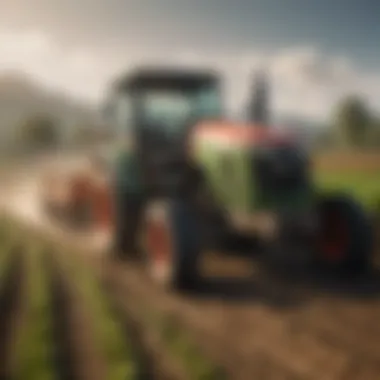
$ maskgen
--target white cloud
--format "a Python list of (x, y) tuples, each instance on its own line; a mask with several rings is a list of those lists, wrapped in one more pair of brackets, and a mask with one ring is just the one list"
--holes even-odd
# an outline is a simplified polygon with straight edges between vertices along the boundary
[(111, 56), (85, 49), (71, 49), (58, 45), (56, 41), (39, 31), (17, 32), (0, 32), (0, 70), (12, 69), (24, 71), (46, 85), (52, 87), (56, 87), (91, 101), (97, 101), (101, 98), (106, 85), (113, 76), (127, 67), (139, 63), (169, 63), (194, 67), (209, 67), (220, 71), (226, 79), (227, 102), (230, 108), (236, 110), (241, 108), (248, 94), (251, 76), (257, 67), (266, 67), (271, 74), (273, 99), (274, 108), (278, 111), (296, 113), (313, 117), (324, 117), (329, 113), (331, 108), (341, 96), (351, 92), (357, 92), (368, 98), (374, 107), (379, 107), (377, 101), (380, 97), (380, 73), (366, 73), (344, 57), (323, 55), (319, 50), (312, 47), (295, 48), (274, 52), (245, 52), (230, 54), (218, 51), (200, 52), (195, 51), (173, 52), (152, 55), (145, 51), (127, 51)]
[(31, 75), (40, 82), (49, 87), (54, 87), (91, 101), (96, 101), (100, 98), (102, 90), (110, 75), (118, 69), (118, 65), (113, 61), (102, 55), (95, 55), (85, 49), (68, 49), (60, 46), (53, 40), (41, 32), (31, 31), (32, 32), (14, 33), (0, 33), (0, 71), (13, 70), (19, 70)]
[(242, 52), (237, 55), (229, 55), (218, 52), (199, 53), (193, 52), (187, 52), (166, 58), (174, 62), (188, 66), (205, 67), (213, 67), (223, 73), (226, 80), (229, 106), (233, 110), (238, 110), (242, 107), (250, 89), (252, 76), (257, 69), (265, 68), (270, 74), (273, 106), (276, 111), (292, 113), (319, 119), (329, 117), (332, 109), (344, 95), (355, 93), (359, 94), (367, 98), (371, 106), (380, 110), (378, 102), (380, 98), (380, 72), (371, 74), (357, 68), (353, 63), (343, 56), (329, 56), (312, 47), (302, 47), (281, 50), (276, 52)]

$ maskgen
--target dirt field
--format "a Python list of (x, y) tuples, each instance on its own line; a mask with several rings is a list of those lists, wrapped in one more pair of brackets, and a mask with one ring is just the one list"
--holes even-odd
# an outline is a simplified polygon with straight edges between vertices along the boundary
[(326, 172), (330, 171), (357, 172), (357, 171), (364, 172), (380, 173), (380, 151), (360, 151), (356, 152), (348, 151), (326, 152), (317, 153), (314, 157), (313, 161), (315, 166), (316, 171)]
[(377, 327), (377, 322), (380, 315), (380, 303), (377, 297), (380, 282), (377, 274), (373, 279), (362, 281), (355, 286), (334, 282), (318, 288), (318, 283), (300, 282), (298, 285), (274, 281), (262, 282), (255, 280), (215, 281), (204, 284), (202, 299), (196, 297), (185, 299), (162, 293), (155, 286), (151, 286), (143, 274), (126, 266), (122, 268), (113, 266), (108, 279), (117, 287), (123, 288), (126, 295), (129, 291), (133, 304), (144, 303), (146, 308), (153, 307), (176, 320), (178, 324), (192, 332), (194, 340), (203, 348), (205, 353), (215, 361), (222, 363), (232, 379), (251, 379), (377, 379), (380, 374), (378, 362), (380, 349), (380, 331)]
[[(142, 269), (136, 265), (116, 263), (66, 242), (59, 250), (54, 237), (35, 251), (10, 244), (7, 269), (1, 277), (1, 304), (9, 306), (1, 308), (0, 331), (12, 331), (11, 335), (2, 335), (3, 362), (0, 368), (17, 371), (19, 379), (37, 379), (42, 373), (37, 369), (32, 377), (29, 369), (48, 360), (51, 368), (44, 370), (58, 373), (68, 379), (114, 379), (118, 378), (177, 379), (306, 379), (376, 380), (380, 374), (380, 329), (377, 322), (380, 317), (380, 277), (375, 275), (354, 285), (335, 281), (308, 281), (290, 282), (256, 277), (252, 279), (236, 278), (230, 280), (213, 278), (204, 282), (198, 294), (181, 297), (167, 293), (153, 284)], [(45, 278), (45, 304), (39, 296), (34, 302), (36, 271)], [(30, 357), (26, 351), (20, 352), (20, 342), (31, 350), (36, 349), (32, 341), (39, 338), (44, 341), (45, 351)], [(105, 305), (96, 294), (95, 278), (86, 280), (90, 273), (96, 273), (108, 300)], [(210, 254), (208, 266), (214, 269), (214, 277), (218, 271), (227, 272), (220, 259)], [(41, 331), (31, 320), (41, 318)], [(38, 264), (30, 261), (34, 254), (40, 257)], [(55, 356), (45, 347), (55, 347)], [(50, 326), (48, 335), (42, 323)], [(235, 259), (235, 272), (240, 268)], [(21, 326), (31, 326), (33, 331)]]
[[(4, 264), (0, 264), (0, 358), (1, 380), (7, 374), (16, 374), (15, 379), (39, 379), (54, 372), (66, 379), (169, 379), (296, 380), (376, 380), (380, 378), (380, 275), (376, 270), (370, 278), (360, 279), (355, 284), (309, 275), (304, 278), (287, 280), (268, 276), (257, 276), (257, 268), (246, 260), (231, 259), (227, 262), (212, 253), (206, 255), (206, 274), (213, 276), (202, 283), (198, 293), (184, 297), (168, 293), (156, 286), (138, 265), (116, 263), (99, 254), (85, 240), (69, 232), (55, 234), (45, 225), (34, 225), (30, 241), (16, 234), (11, 242), (7, 240), (12, 234), (4, 232), (2, 236)], [(44, 283), (38, 282), (37, 278), (44, 278)]]

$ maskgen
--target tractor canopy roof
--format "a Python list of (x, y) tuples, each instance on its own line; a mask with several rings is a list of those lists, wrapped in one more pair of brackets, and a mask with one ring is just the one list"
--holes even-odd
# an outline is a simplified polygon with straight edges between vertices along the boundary
[(219, 85), (219, 78), (217, 74), (212, 71), (205, 70), (170, 68), (148, 68), (141, 68), (121, 77), (115, 82), (114, 87), (115, 91), (118, 92), (131, 91), (143, 89), (168, 90), (196, 91), (206, 87)]

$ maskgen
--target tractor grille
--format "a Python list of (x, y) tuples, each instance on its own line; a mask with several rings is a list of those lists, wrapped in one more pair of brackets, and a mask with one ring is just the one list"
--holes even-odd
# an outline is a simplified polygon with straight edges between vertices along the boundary
[(253, 162), (252, 167), (256, 185), (261, 193), (267, 196), (272, 196), (288, 194), (290, 195), (303, 189), (308, 186), (308, 170), (307, 160), (292, 148), (282, 147), (270, 148), (255, 151), (252, 158)]

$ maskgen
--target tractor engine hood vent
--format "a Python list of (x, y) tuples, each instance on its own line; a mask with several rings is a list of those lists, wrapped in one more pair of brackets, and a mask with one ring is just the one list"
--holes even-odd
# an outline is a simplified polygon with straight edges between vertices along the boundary
[(263, 192), (281, 192), (292, 191), (302, 187), (308, 183), (308, 163), (306, 157), (299, 150), (292, 147), (265, 147), (254, 150), (253, 157), (253, 168), (254, 174), (259, 186)]

